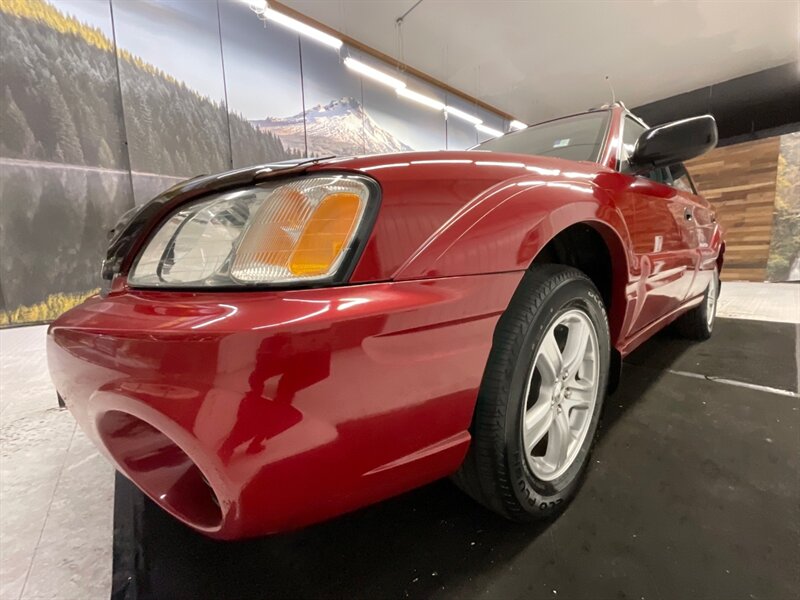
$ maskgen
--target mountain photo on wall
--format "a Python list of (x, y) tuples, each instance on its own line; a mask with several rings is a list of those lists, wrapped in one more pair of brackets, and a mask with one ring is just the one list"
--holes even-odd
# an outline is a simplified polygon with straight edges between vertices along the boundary
[(267, 118), (250, 122), (261, 131), (273, 134), (278, 138), (290, 149), (306, 149), (306, 136), (310, 139), (308, 154), (316, 156), (384, 153), (410, 151), (412, 148), (394, 136), (375, 122), (364, 109), (359, 101), (351, 97), (343, 97), (324, 105), (320, 104), (293, 116), (281, 118)]
[(443, 115), (414, 105), (363, 79), (345, 67), (340, 54), (299, 39), (295, 33), (256, 18), (246, 3), (235, 0), (200, 2), (193, 0), (1, 0), (0, 5), (0, 121), (0, 318), (0, 326), (52, 320), (99, 286), (98, 272), (107, 242), (107, 234), (121, 214), (187, 177), (300, 157), (342, 156), (444, 148), (447, 142)]

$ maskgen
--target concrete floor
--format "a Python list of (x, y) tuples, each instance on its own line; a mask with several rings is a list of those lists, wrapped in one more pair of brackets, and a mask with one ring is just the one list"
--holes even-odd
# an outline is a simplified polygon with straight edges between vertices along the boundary
[(750, 319), (794, 323), (800, 322), (800, 282), (781, 284), (764, 284), (748, 282), (724, 282), (718, 305), (718, 313), (721, 317), (730, 318)]
[[(140, 502), (122, 480), (118, 485), (116, 568), (113, 586), (119, 597), (166, 597), (151, 586), (182, 582), (168, 597), (224, 597), (224, 589), (215, 589), (232, 575), (251, 578), (249, 591), (271, 596), (384, 596), (599, 597), (666, 598), (687, 596), (781, 598), (800, 587), (800, 557), (798, 553), (798, 401), (796, 328), (762, 323), (744, 339), (721, 326), (713, 347), (700, 344), (695, 352), (665, 335), (636, 352), (627, 363), (623, 389), (608, 400), (604, 430), (584, 489), (562, 518), (551, 525), (521, 528), (493, 517), (464, 498), (444, 481), (348, 516), (292, 535), (220, 548), (177, 526), (153, 507), (139, 506), (140, 514), (161, 531), (156, 541), (183, 540), (182, 555), (201, 562), (154, 559), (159, 544), (126, 549), (126, 519)], [(108, 598), (112, 588), (113, 471), (90, 446), (67, 412), (58, 410), (46, 371), (43, 326), (0, 331), (0, 598)], [(789, 323), (800, 323), (800, 285), (725, 283), (720, 301), (719, 316)], [(133, 584), (128, 572), (138, 552), (147, 560), (149, 576)], [(256, 561), (259, 577), (247, 569)]]
[(113, 469), (96, 451), (81, 432), (68, 412), (58, 408), (54, 391), (47, 374), (45, 350), (45, 325), (0, 330), (0, 599), (35, 598), (81, 599), (108, 598), (111, 587), (111, 563), (113, 488)]

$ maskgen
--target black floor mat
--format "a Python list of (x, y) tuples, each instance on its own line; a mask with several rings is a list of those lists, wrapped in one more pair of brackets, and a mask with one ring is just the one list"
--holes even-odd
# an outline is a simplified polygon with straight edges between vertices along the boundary
[(715, 324), (715, 330), (711, 339), (703, 342), (693, 342), (678, 337), (669, 329), (656, 335), (626, 358), (626, 363), (660, 369), (670, 369), (729, 379), (796, 392), (798, 384), (795, 340), (797, 325), (791, 324), (719, 318)]
[[(620, 389), (607, 399), (599, 439), (585, 483), (575, 500), (555, 522), (524, 525), (508, 522), (475, 504), (445, 480), (340, 518), (293, 533), (236, 543), (213, 542), (183, 527), (142, 496), (132, 485), (118, 476), (116, 496), (114, 598), (462, 598), (469, 597), (508, 598), (794, 598), (800, 586), (798, 563), (800, 480), (800, 402), (794, 398), (670, 374), (664, 368), (697, 371), (694, 361), (717, 368), (720, 375), (742, 380), (742, 373), (758, 373), (743, 364), (737, 368), (728, 361), (750, 359), (714, 347), (737, 339), (750, 340), (741, 331), (751, 331), (762, 343), (756, 347), (765, 365), (794, 372), (794, 345), (789, 353), (782, 328), (763, 323), (734, 325), (735, 335), (726, 333), (728, 322), (721, 322), (720, 330), (700, 351), (686, 350), (675, 354), (678, 365), (664, 362), (658, 343), (673, 344), (660, 338), (641, 350), (625, 371)], [(788, 388), (788, 378), (779, 383), (759, 378), (754, 383)]]

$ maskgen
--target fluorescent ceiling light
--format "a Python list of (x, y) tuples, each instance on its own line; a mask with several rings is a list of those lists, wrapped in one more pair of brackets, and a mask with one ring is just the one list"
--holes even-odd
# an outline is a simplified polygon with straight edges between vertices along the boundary
[(396, 89), (403, 88), (407, 85), (403, 82), (383, 72), (350, 57), (344, 58), (344, 64), (349, 68), (362, 74), (367, 77)]
[(519, 130), (525, 129), (529, 126), (517, 120), (512, 120), (509, 125), (512, 129)]
[(444, 110), (446, 113), (451, 114), (464, 120), (476, 125), (481, 124), (482, 120), (470, 114), (460, 110), (451, 106), (445, 106)]
[[(321, 31), (293, 18), (269, 8), (264, 8), (262, 14), (268, 20), (276, 23), (293, 30), (305, 36), (338, 50), (343, 44), (342, 40)], [(255, 0), (250, 0), (251, 7), (256, 5)]]
[(397, 94), (404, 97), (434, 109), (437, 110), (441, 110), (445, 108), (445, 106), (442, 102), (406, 88), (397, 88)]
[(497, 130), (479, 123), (475, 125), (476, 129), (479, 131), (492, 136), (497, 137), (504, 135), (502, 131)]

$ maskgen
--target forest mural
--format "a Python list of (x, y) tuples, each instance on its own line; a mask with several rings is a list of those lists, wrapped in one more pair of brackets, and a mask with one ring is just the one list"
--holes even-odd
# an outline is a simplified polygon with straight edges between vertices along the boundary
[[(233, 0), (0, 0), (0, 322), (0, 326), (51, 320), (96, 290), (108, 233), (120, 215), (182, 179), (232, 168), (298, 157), (447, 147), (446, 123), (442, 115), (370, 92), (366, 96), (362, 80), (344, 68), (339, 56), (274, 25), (261, 22), (244, 3)], [(450, 147), (465, 147), (474, 144), (474, 136), (458, 142), (455, 135)]]
[(775, 207), (770, 252), (767, 268), (769, 281), (800, 281), (800, 131), (781, 136), (777, 173)]

